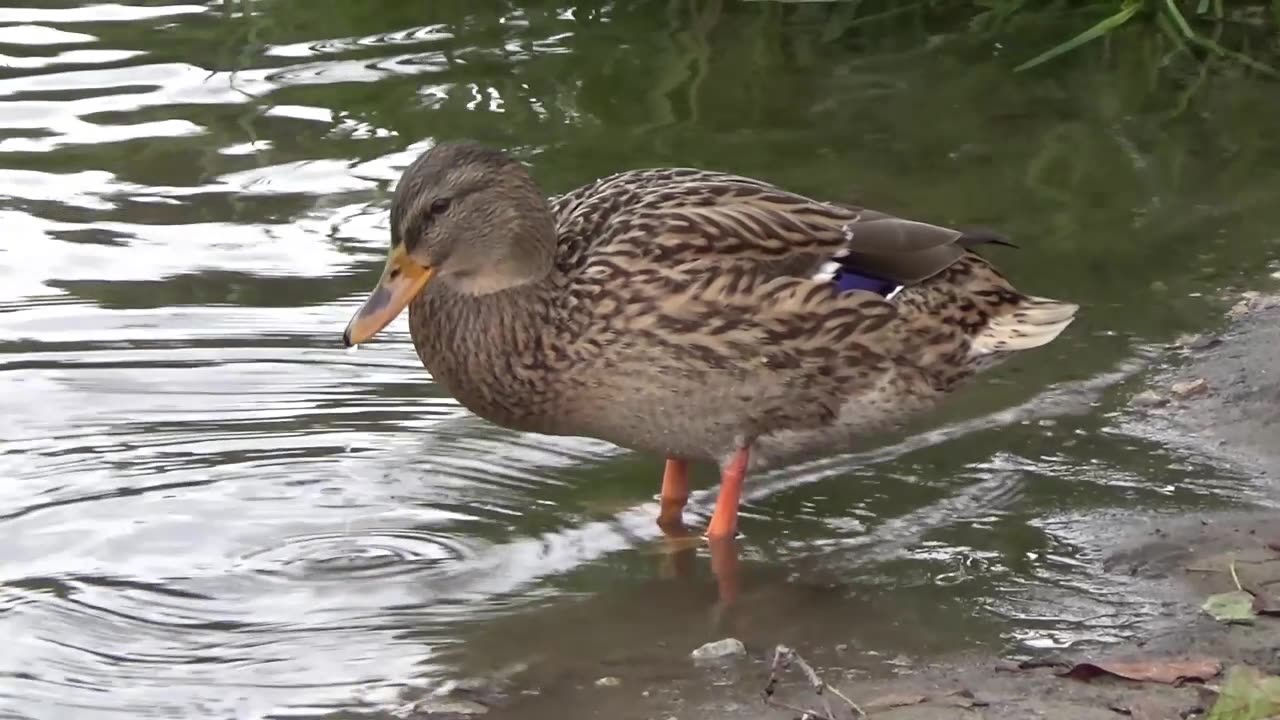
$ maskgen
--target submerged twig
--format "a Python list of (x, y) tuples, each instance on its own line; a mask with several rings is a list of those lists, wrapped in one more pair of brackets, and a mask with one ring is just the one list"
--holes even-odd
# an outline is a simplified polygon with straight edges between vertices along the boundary
[[(855, 717), (865, 717), (866, 713), (854, 702), (838, 690), (830, 686), (821, 679), (813, 668), (795, 651), (783, 645), (778, 645), (775, 650), (768, 681), (763, 693), (766, 704), (792, 712), (800, 713), (800, 720), (811, 720), (819, 718), (823, 720), (837, 720), (826, 693), (827, 689), (847, 705)], [(793, 663), (800, 667), (811, 687), (821, 700), (823, 707), (822, 712), (792, 706), (777, 700), (774, 694), (782, 672)]]

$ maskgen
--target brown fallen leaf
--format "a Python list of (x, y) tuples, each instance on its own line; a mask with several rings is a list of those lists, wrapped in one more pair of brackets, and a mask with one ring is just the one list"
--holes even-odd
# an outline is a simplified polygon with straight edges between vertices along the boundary
[(1171, 684), (1187, 681), (1202, 682), (1219, 674), (1222, 669), (1222, 663), (1216, 659), (1204, 657), (1126, 661), (1114, 661), (1080, 662), (1061, 675), (1080, 680), (1089, 680), (1100, 675), (1111, 675), (1135, 681)]
[(891, 693), (861, 704), (865, 710), (875, 710), (916, 705), (925, 702), (927, 698), (924, 694), (901, 693)]

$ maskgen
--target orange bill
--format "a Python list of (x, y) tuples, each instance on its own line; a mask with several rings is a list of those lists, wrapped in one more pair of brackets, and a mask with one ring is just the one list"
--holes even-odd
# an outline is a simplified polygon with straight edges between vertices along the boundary
[(350, 320), (343, 335), (344, 345), (348, 347), (366, 342), (393, 321), (428, 283), (435, 273), (435, 269), (418, 263), (409, 256), (401, 244), (392, 249), (379, 282), (361, 307)]

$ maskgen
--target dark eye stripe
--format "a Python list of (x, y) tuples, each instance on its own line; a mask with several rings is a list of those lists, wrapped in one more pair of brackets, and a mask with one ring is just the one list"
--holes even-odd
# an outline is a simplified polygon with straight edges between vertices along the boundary
[[(418, 218), (410, 217), (402, 235), (407, 247), (413, 247), (421, 236), (438, 216), (448, 211), (456, 197), (439, 197), (431, 201), (425, 212), (421, 212)], [(399, 243), (398, 239), (393, 238), (393, 246)], [(459, 195), (464, 195), (469, 193), (463, 190)]]

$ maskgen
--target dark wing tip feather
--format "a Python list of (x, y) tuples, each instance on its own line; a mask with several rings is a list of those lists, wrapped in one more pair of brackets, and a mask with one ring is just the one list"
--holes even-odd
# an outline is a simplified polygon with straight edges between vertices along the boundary
[(1021, 247), (1014, 243), (1005, 236), (992, 230), (984, 228), (976, 228), (963, 231), (957, 243), (966, 249), (985, 244), (994, 244), (1019, 249)]
[(920, 282), (940, 272), (977, 246), (991, 244), (1017, 247), (1004, 236), (982, 227), (964, 231), (896, 217), (873, 211), (863, 211), (859, 219), (845, 227), (848, 249), (837, 261), (851, 270), (909, 285)]

